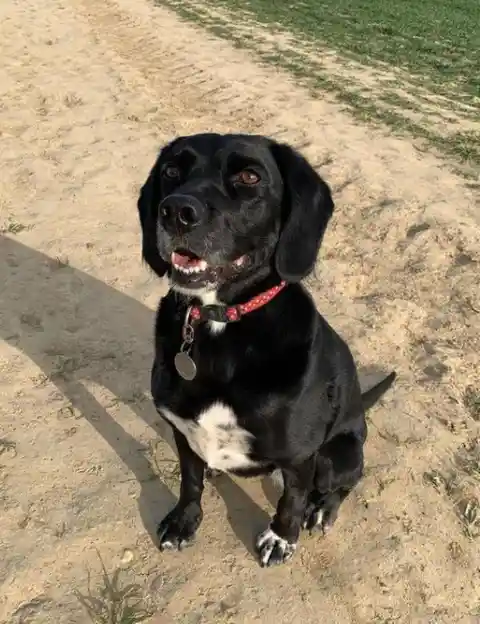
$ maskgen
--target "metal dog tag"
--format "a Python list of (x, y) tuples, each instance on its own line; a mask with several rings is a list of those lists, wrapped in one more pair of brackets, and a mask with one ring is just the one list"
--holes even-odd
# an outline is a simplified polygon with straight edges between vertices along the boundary
[(195, 378), (197, 371), (196, 364), (189, 354), (194, 340), (194, 328), (190, 322), (190, 316), (192, 308), (191, 305), (187, 311), (182, 330), (182, 335), (183, 341), (181, 345), (180, 350), (174, 357), (174, 365), (179, 375), (186, 381), (191, 381)]
[(180, 351), (175, 355), (174, 362), (175, 367), (178, 373), (184, 380), (189, 381), (193, 380), (196, 376), (197, 368), (192, 358), (184, 351)]

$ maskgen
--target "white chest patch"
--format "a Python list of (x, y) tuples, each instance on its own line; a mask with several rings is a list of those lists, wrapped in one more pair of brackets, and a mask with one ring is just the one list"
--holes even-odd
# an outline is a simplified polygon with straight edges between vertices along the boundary
[(253, 467), (259, 465), (248, 457), (252, 435), (238, 425), (236, 416), (231, 408), (219, 402), (213, 404), (199, 416), (197, 422), (182, 419), (163, 406), (160, 410), (164, 417), (184, 435), (193, 451), (203, 459), (208, 467), (226, 472), (236, 469)]

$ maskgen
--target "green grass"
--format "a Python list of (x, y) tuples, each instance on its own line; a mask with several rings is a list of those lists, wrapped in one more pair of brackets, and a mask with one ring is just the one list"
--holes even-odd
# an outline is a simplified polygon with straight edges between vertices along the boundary
[[(476, 0), (426, 0), (421, 3), (416, 0), (391, 1), (359, 0), (285, 2), (275, 0), (156, 0), (160, 4), (172, 8), (183, 18), (199, 23), (214, 35), (227, 39), (235, 46), (250, 49), (264, 62), (282, 67), (290, 72), (317, 97), (320, 92), (329, 92), (353, 115), (363, 122), (382, 124), (397, 133), (410, 135), (420, 140), (418, 148), (431, 147), (463, 165), (460, 172), (476, 176), (480, 161), (480, 29), (476, 26), (480, 19), (480, 3)], [(366, 68), (370, 80), (365, 84), (363, 72)], [(267, 30), (272, 36), (267, 41), (262, 34)], [(332, 59), (331, 50), (339, 54)]]
[(251, 11), (262, 23), (269, 25), (279, 25), (295, 34), (308, 37), (342, 53), (351, 55), (361, 62), (382, 62), (397, 67), (401, 67), (438, 86), (455, 85), (458, 90), (458, 96), (470, 100), (472, 96), (480, 97), (480, 4), (477, 0), (333, 0), (322, 1), (314, 0), (293, 1), (283, 0), (207, 0), (206, 4)]

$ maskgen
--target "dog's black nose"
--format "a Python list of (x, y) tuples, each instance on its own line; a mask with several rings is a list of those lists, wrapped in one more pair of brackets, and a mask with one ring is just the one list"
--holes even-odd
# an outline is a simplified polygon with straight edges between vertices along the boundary
[(201, 223), (205, 215), (205, 209), (202, 203), (195, 197), (186, 195), (174, 194), (167, 197), (161, 202), (159, 207), (160, 219), (163, 226), (167, 231), (179, 232), (185, 232), (189, 231)]

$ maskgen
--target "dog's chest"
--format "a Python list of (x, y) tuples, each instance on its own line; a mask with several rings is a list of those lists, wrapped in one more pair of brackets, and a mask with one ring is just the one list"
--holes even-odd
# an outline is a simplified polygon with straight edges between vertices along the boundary
[(257, 464), (249, 458), (249, 453), (252, 439), (252, 435), (247, 431), (239, 426), (236, 416), (232, 409), (222, 403), (216, 402), (200, 414), (196, 421), (183, 419), (168, 409), (163, 407), (160, 410), (164, 417), (184, 435), (193, 451), (202, 458), (210, 468), (226, 472), (230, 470), (253, 467)]

